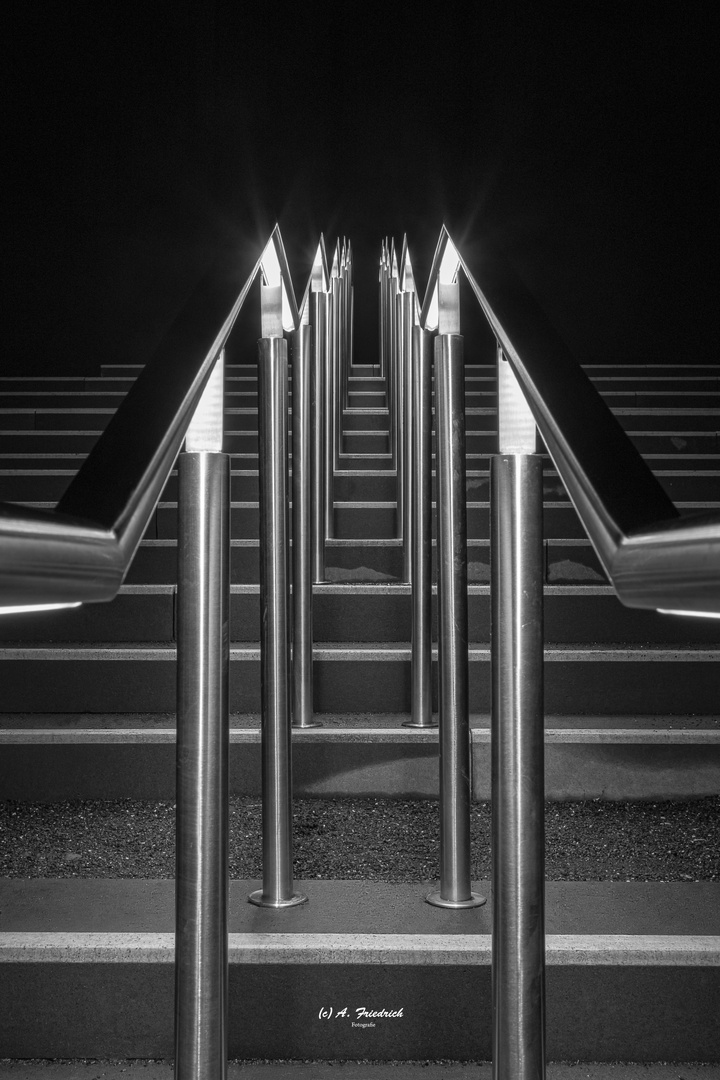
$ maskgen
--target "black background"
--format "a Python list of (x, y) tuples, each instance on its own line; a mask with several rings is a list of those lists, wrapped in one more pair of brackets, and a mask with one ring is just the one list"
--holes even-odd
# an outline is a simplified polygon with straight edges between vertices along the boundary
[(440, 225), (445, 221), (470, 263), (486, 235), (502, 246), (581, 360), (715, 362), (717, 249), (714, 70), (716, 50), (710, 4), (570, 3), (560, 5), (452, 4), (425, 9), (405, 4), (288, 5), (211, 1), (13, 3), (4, 8), (3, 370), (8, 373), (98, 374), (100, 362), (145, 362), (220, 244), (236, 246), (241, 267), (255, 258), (275, 221), (281, 225), (298, 291), (303, 288), (321, 228), (330, 244), (338, 233), (351, 236), (356, 254), (358, 359), (371, 359), (376, 339), (376, 267), (382, 235), (408, 233), (422, 288)]

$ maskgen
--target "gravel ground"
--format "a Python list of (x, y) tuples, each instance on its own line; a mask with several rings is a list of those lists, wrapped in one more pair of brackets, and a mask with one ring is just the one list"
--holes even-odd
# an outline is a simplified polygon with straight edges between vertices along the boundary
[[(687, 802), (613, 803), (600, 801), (546, 804), (546, 859), (548, 880), (720, 880), (720, 797)], [(174, 873), (174, 804), (123, 800), (44, 804), (0, 803), (0, 877), (172, 877)], [(385, 799), (296, 800), (294, 808), (294, 871), (297, 878), (362, 879), (393, 882), (431, 881), (437, 878), (439, 859), (438, 806), (432, 801), (400, 801)], [(230, 870), (233, 878), (261, 877), (261, 812), (259, 799), (233, 798), (230, 804)], [(477, 804), (472, 811), (473, 879), (490, 877), (490, 804)]]

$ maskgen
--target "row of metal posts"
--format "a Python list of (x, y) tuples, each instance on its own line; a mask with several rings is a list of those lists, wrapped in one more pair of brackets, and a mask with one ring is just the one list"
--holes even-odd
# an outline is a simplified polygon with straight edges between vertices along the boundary
[[(544, 783), (542, 498), (542, 458), (536, 454), (535, 423), (501, 347), (497, 347), (498, 453), (491, 457), (491, 542), (492, 670), (491, 765), (493, 816), (493, 1057), (495, 1078), (524, 1080), (544, 1075)], [(438, 282), (438, 331), (434, 346), (438, 649), (438, 697), (440, 756), (440, 888), (426, 899), (444, 907), (473, 907), (484, 901), (470, 889), (470, 765), (464, 341), (460, 335), (458, 284)], [(384, 243), (380, 263), (380, 315), (381, 355), (390, 386), (392, 441), (397, 460), (399, 533), (403, 541), (405, 578), (412, 586), (411, 726), (431, 726), (431, 618), (432, 606), (431, 475), (432, 380), (431, 335), (418, 326), (412, 274), (397, 273), (393, 245)], [(410, 263), (404, 246), (401, 268)]]
[[(544, 925), (542, 643), (542, 466), (535, 452), (535, 428), (502, 351), (498, 349), (499, 451), (491, 465), (493, 889), (493, 1054), (496, 1078), (528, 1080), (544, 1072)], [(293, 339), (293, 631), (291, 676), (287, 462), (288, 364), (281, 320), (281, 289), (264, 286), (258, 380), (260, 504), (263, 886), (248, 899), (263, 906), (283, 907), (305, 902), (294, 890), (292, 870), (291, 723), (300, 727), (312, 725), (312, 581), (324, 580), (324, 560), (316, 534), (321, 518), (328, 538), (328, 493), (341, 430), (328, 424), (328, 405), (339, 423), (346, 394), (351, 336), (352, 301), (349, 255), (337, 252), (329, 291), (315, 283), (311, 292), (313, 337), (306, 314)], [(227, 997), (229, 562), (229, 456), (222, 453), (222, 363), (220, 359), (202, 401), (215, 410), (211, 435), (201, 434), (200, 407), (179, 462), (178, 706), (176, 973), (176, 1077), (226, 1076)], [(438, 579), (438, 698), (440, 725), (440, 886), (427, 900), (442, 907), (465, 908), (483, 903), (470, 883), (470, 762), (464, 366), (457, 283), (439, 283), (439, 329), (434, 341)], [(432, 726), (431, 679), (432, 335), (418, 327), (414, 288), (399, 289), (394, 248), (383, 249), (381, 265), (381, 368), (387, 379), (392, 441), (404, 499), (399, 515), (413, 593), (411, 725)], [(315, 503), (306, 496), (312, 475)]]

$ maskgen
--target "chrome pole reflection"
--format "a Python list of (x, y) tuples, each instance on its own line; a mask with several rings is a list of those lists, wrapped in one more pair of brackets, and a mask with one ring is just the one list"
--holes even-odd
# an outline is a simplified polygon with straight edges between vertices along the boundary
[(301, 904), (307, 899), (293, 890), (292, 833), (291, 732), (289, 702), (287, 460), (288, 386), (287, 344), (281, 336), (262, 338), (259, 343), (258, 394), (260, 508), (261, 686), (262, 727), (261, 748), (263, 843), (263, 887), (249, 896), (250, 903), (277, 908)]
[(437, 726), (433, 719), (431, 674), (432, 668), (432, 468), (431, 451), (432, 411), (431, 407), (433, 336), (416, 325), (413, 329), (413, 346), (414, 368), (413, 391), (414, 396), (412, 434), (413, 438), (412, 469), (412, 492), (411, 573), (412, 595), (411, 672), (411, 717), (405, 726), (423, 728)]
[(498, 408), (500, 453), (491, 460), (492, 725), (493, 895), (493, 1059), (495, 1080), (529, 1080), (545, 1076), (544, 803), (543, 630), (543, 494), (542, 457), (534, 454), (536, 435), (533, 419), (511, 370), (500, 351), (498, 357)]
[(319, 726), (313, 720), (313, 623), (311, 517), (312, 446), (311, 441), (312, 413), (312, 333), (309, 325), (302, 325), (292, 336), (293, 353), (292, 446), (292, 586), (293, 634), (292, 667), (293, 694), (292, 723), (294, 727), (310, 727)]
[(313, 328), (312, 351), (313, 364), (312, 397), (313, 401), (312, 448), (312, 544), (313, 554), (312, 577), (314, 582), (319, 583), (325, 581), (325, 421), (324, 417), (325, 401), (326, 299), (324, 291), (312, 291), (312, 324)]
[(415, 388), (415, 364), (413, 348), (414, 342), (413, 332), (415, 308), (415, 292), (406, 291), (401, 294), (400, 314), (402, 325), (400, 360), (403, 370), (403, 394), (402, 417), (403, 444), (402, 463), (403, 480), (402, 517), (403, 559), (403, 580), (410, 583), (413, 536), (413, 495), (412, 472), (414, 467), (413, 460), (413, 423)]
[(332, 294), (330, 290), (326, 297), (324, 331), (324, 404), (323, 415), (325, 436), (324, 436), (324, 533), (326, 539), (335, 537), (334, 512), (334, 448), (337, 429), (334, 396), (334, 381)]
[(409, 552), (405, 539), (404, 528), (406, 524), (405, 509), (409, 502), (406, 490), (406, 413), (407, 389), (405, 381), (406, 371), (404, 359), (405, 353), (405, 329), (403, 294), (399, 293), (395, 297), (395, 328), (396, 338), (394, 351), (395, 355), (396, 371), (395, 385), (396, 389), (396, 408), (395, 412), (396, 436), (397, 499), (396, 504), (396, 535), (403, 540), (403, 562), (402, 581), (409, 582)]
[(470, 872), (470, 750), (468, 664), (467, 541), (463, 341), (458, 333), (441, 333), (435, 340), (436, 456), (438, 583), (438, 648), (440, 767), (440, 889), (427, 896), (427, 901), (437, 907), (468, 908), (485, 903), (484, 898), (472, 892)]
[(228, 454), (205, 452), (182, 453), (178, 460), (177, 725), (175, 1000), (175, 1080), (202, 1080), (209, 1076), (225, 1078), (227, 1062), (228, 763), (229, 726), (228, 693), (229, 650), (230, 466)]

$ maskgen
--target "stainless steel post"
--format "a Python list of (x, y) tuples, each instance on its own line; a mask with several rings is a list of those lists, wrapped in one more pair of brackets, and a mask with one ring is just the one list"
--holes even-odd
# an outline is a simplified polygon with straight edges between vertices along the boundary
[(388, 386), (390, 390), (389, 409), (390, 438), (393, 466), (396, 470), (398, 486), (400, 482), (399, 457), (400, 452), (399, 445), (398, 420), (399, 400), (399, 372), (397, 338), (397, 308), (396, 304), (397, 286), (397, 277), (390, 275), (388, 283)]
[(342, 321), (341, 320), (341, 294), (342, 284), (339, 277), (334, 277), (331, 282), (331, 292), (332, 360), (334, 399), (333, 413), (335, 426), (334, 431), (333, 452), (334, 450), (333, 465), (334, 469), (339, 470), (340, 466), (340, 456), (342, 444), (343, 416), (343, 404), (342, 399), (343, 391), (341, 361)]
[(544, 1027), (544, 795), (542, 457), (535, 455), (535, 425), (506, 361), (499, 355), (499, 453), (491, 461), (492, 700), (493, 914), (493, 1056), (495, 1080), (535, 1080), (545, 1075)]
[(312, 332), (309, 325), (303, 325), (293, 334), (292, 463), (292, 595), (293, 624), (292, 669), (293, 695), (292, 722), (294, 727), (318, 727), (313, 721), (313, 633), (311, 505), (312, 451), (311, 438), (312, 416), (311, 365)]
[(287, 463), (288, 371), (286, 342), (281, 337), (269, 337), (259, 341), (258, 391), (260, 515), (261, 681), (262, 724), (261, 751), (263, 839), (263, 886), (248, 897), (252, 904), (277, 908), (303, 903), (307, 898), (293, 891), (292, 834), (291, 732), (289, 708), (288, 560), (287, 493)]
[(395, 315), (395, 351), (396, 373), (395, 384), (397, 391), (395, 412), (397, 489), (396, 512), (396, 535), (403, 540), (403, 580), (408, 582), (409, 576), (403, 530), (405, 519), (404, 509), (406, 501), (405, 484), (406, 480), (405, 461), (405, 443), (404, 432), (406, 386), (405, 388), (404, 343), (403, 294), (396, 294), (394, 299)]
[(201, 1080), (226, 1077), (227, 1046), (228, 771), (229, 715), (228, 704), (229, 641), (230, 467), (228, 454), (193, 451), (179, 455), (178, 543), (177, 722), (175, 1009), (175, 1077), (179, 1080)]
[(378, 334), (380, 376), (385, 376), (385, 304), (384, 299), (385, 287), (384, 264), (384, 247), (381, 255), (378, 280)]
[(438, 652), (440, 751), (440, 889), (427, 896), (428, 902), (437, 906), (453, 908), (470, 908), (484, 903), (486, 899), (471, 891), (470, 861), (470, 751), (468, 661), (467, 538), (463, 340), (458, 334), (441, 334), (435, 341), (436, 456), (438, 580)]
[(324, 454), (325, 440), (324, 408), (326, 328), (326, 294), (320, 291), (312, 292), (313, 356), (313, 412), (312, 435), (313, 444), (312, 463), (312, 527), (313, 566), (312, 571), (313, 582), (319, 583), (325, 581), (325, 459)]
[(403, 392), (401, 404), (402, 416), (402, 438), (403, 442), (402, 461), (403, 485), (401, 534), (403, 539), (403, 581), (411, 582), (412, 534), (412, 482), (413, 456), (413, 409), (414, 387), (413, 328), (415, 297), (413, 292), (405, 292), (400, 295), (399, 319), (402, 329), (400, 340), (399, 361), (402, 366), (402, 378)]
[(432, 422), (431, 396), (432, 392), (432, 360), (433, 336), (418, 326), (413, 326), (414, 399), (413, 416), (412, 491), (412, 552), (411, 571), (412, 593), (411, 682), (411, 717), (405, 726), (422, 728), (433, 727), (431, 674), (432, 666), (432, 534), (431, 440)]
[(332, 305), (332, 292), (326, 295), (324, 333), (325, 342), (324, 355), (324, 405), (323, 414), (325, 435), (324, 458), (324, 533), (326, 540), (335, 536), (334, 514), (334, 473), (336, 421), (334, 399), (333, 326)]

